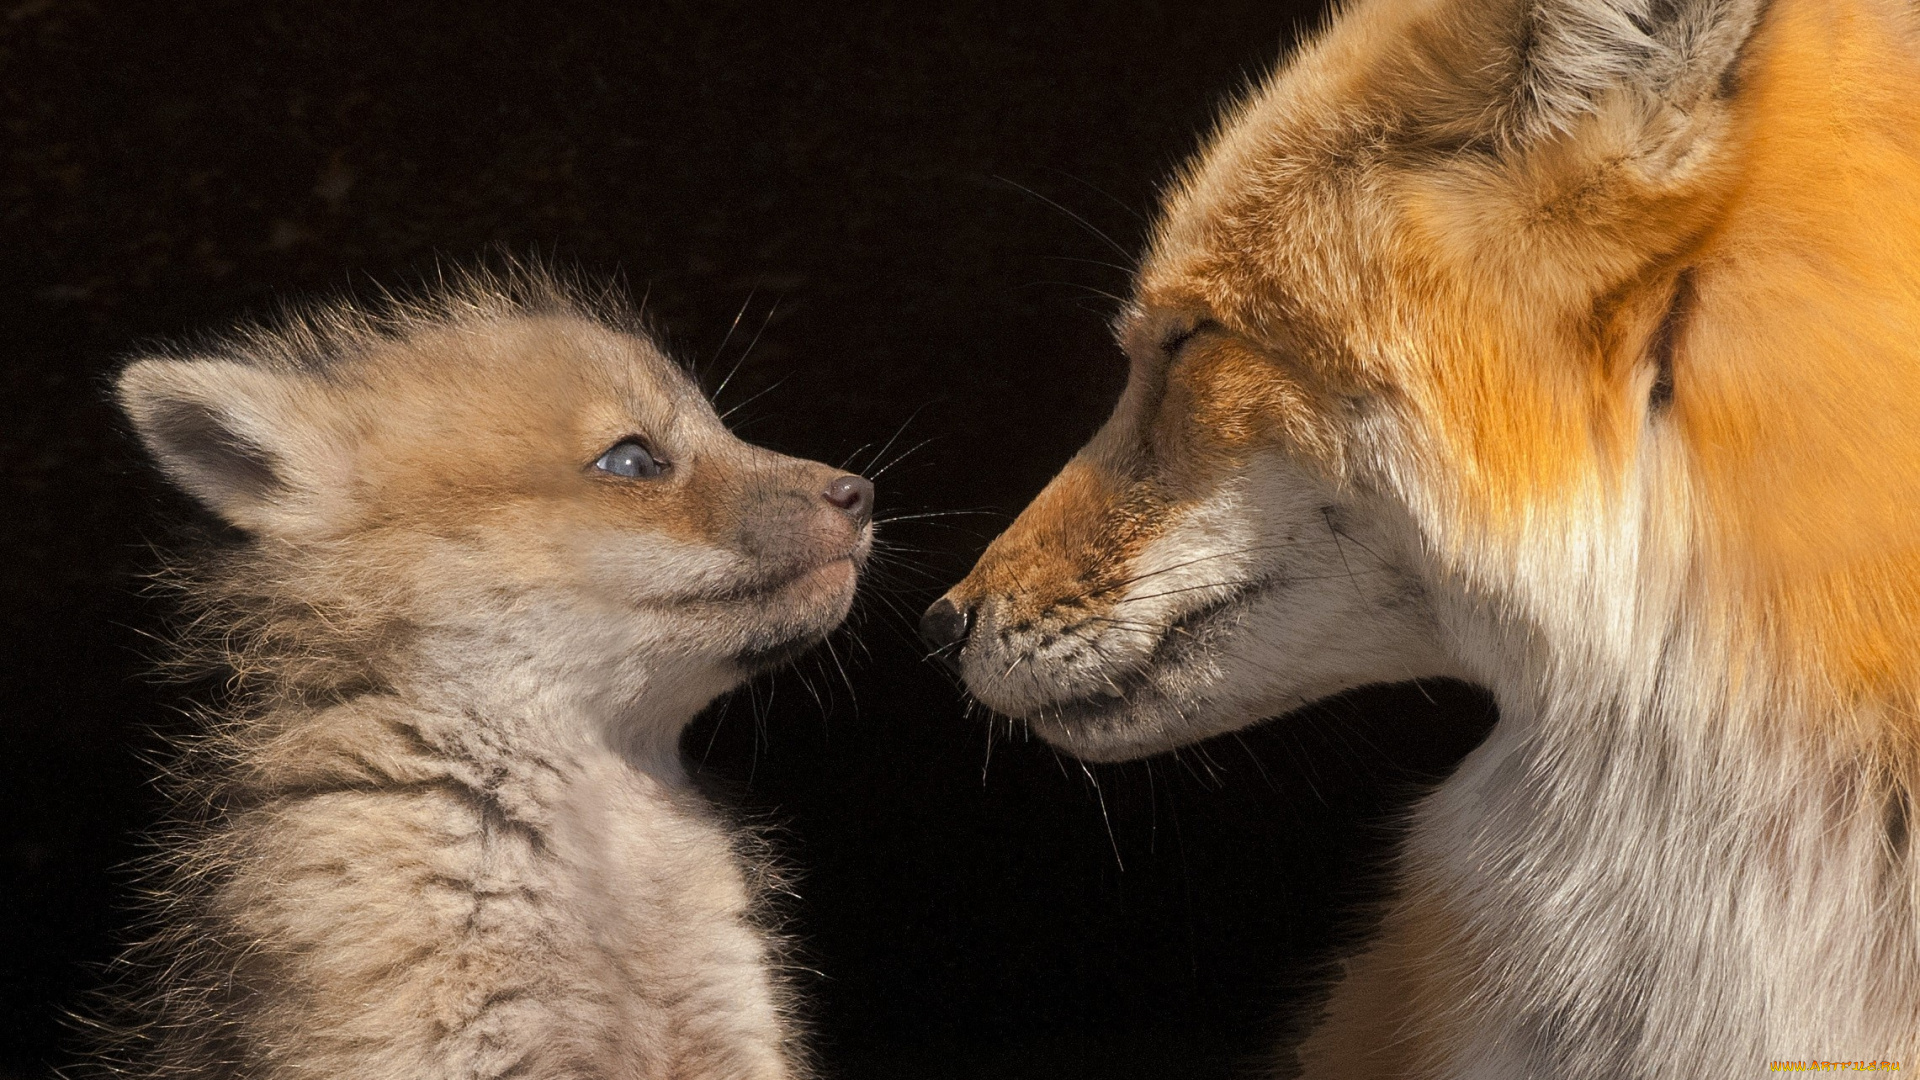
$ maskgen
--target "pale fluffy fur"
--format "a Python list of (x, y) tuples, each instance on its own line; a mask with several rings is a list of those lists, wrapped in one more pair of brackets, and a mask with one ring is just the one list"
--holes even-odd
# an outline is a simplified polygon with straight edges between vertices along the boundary
[(1920, 30), (1907, 6), (1885, 0), (1375, 0), (1354, 4), (1233, 113), (1173, 191), (1119, 330), (1134, 371), (1114, 418), (946, 598), (973, 623), (952, 650), (976, 696), (1082, 757), (1117, 760), (1167, 749), (1362, 683), (1451, 675), (1489, 687), (1502, 711), (1491, 737), (1413, 813), (1395, 898), (1374, 944), (1350, 960), (1297, 1064), (1309, 1078), (1752, 1077), (1777, 1060), (1920, 1061), (1920, 596), (1920, 502), (1913, 485), (1920, 442)]
[[(422, 300), (366, 310), (337, 305), (186, 354), (136, 362), (120, 379), (119, 397), (166, 472), (246, 535), (184, 570), (187, 658), (230, 671), (232, 698), (176, 769), (181, 823), (164, 845), (153, 939), (128, 955), (133, 1002), (105, 1059), (112, 1070), (153, 1077), (786, 1079), (804, 1072), (765, 914), (766, 856), (692, 790), (676, 750), (678, 733), (700, 708), (783, 649), (803, 647), (841, 621), (872, 535), (866, 506), (845, 512), (817, 495), (836, 471), (757, 450), (730, 437), (694, 385), (612, 303), (592, 304), (538, 273), (469, 279)], [(625, 480), (592, 469), (603, 448), (638, 433), (672, 466), (662, 477)]]

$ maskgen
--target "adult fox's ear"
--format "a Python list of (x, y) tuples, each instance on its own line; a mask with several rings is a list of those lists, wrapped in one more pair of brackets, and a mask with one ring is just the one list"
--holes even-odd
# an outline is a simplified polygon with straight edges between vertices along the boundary
[(114, 394), (145, 445), (174, 482), (227, 522), (252, 533), (291, 535), (316, 528), (324, 497), (345, 478), (340, 443), (319, 419), (324, 401), (323, 388), (306, 376), (225, 360), (199, 359), (145, 359), (131, 364), (118, 377)]
[(1523, 0), (1518, 25), (1510, 28), (1509, 46), (1515, 61), (1505, 107), (1496, 109), (1508, 136), (1522, 142), (1571, 130), (1583, 117), (1611, 109), (1624, 109), (1639, 115), (1643, 150), (1677, 160), (1723, 102), (1737, 93), (1740, 60), (1768, 0)]

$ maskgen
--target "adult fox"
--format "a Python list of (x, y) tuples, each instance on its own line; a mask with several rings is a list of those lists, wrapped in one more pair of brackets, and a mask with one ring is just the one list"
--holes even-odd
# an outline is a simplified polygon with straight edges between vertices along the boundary
[(1920, 15), (1895, 0), (1372, 0), (1354, 4), (1231, 114), (1171, 192), (1117, 329), (1132, 371), (1113, 418), (925, 618), (925, 635), (956, 660), (976, 697), (1088, 760), (1147, 756), (1363, 683), (1451, 675), (1490, 687), (1502, 711), (1492, 735), (1414, 813), (1379, 939), (1349, 963), (1300, 1059), (1308, 1077), (1748, 1077), (1775, 1059), (1920, 1060), (1920, 229)]

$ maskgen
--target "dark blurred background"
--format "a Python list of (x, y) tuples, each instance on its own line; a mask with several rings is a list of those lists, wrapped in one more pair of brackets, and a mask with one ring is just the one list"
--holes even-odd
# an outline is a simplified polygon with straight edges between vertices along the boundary
[(643, 293), (678, 354), (716, 373), (742, 363), (723, 404), (743, 403), (742, 434), (788, 452), (871, 467), (917, 446), (878, 477), (892, 563), (878, 572), (840, 657), (764, 680), (704, 717), (684, 746), (746, 810), (781, 823), (780, 845), (802, 875), (793, 926), (803, 943), (818, 1044), (830, 1077), (1224, 1077), (1246, 1073), (1273, 1049), (1330, 950), (1363, 919), (1400, 809), (1484, 734), (1490, 707), (1455, 685), (1368, 691), (1163, 760), (1091, 771), (1003, 732), (989, 757), (988, 726), (912, 642), (908, 625), (1101, 421), (1124, 376), (1106, 328), (1164, 177), (1195, 146), (1221, 99), (1259, 75), (1319, 13), (1314, 3), (1244, 0), (1201, 6), (1169, 2), (784, 5), (713, 0), (677, 3), (5, 0), (0, 18), (0, 474), (4, 474), (4, 669), (0, 678), (0, 1078), (43, 1076), (78, 1052), (60, 1017), (96, 980), (129, 916), (128, 860), (157, 808), (143, 756), (183, 729), (181, 690), (147, 678), (164, 606), (138, 593), (154, 544), (192, 512), (145, 467), (104, 398), (105, 374), (146, 344), (272, 312), (288, 299), (399, 288), (487, 252), (543, 257)]

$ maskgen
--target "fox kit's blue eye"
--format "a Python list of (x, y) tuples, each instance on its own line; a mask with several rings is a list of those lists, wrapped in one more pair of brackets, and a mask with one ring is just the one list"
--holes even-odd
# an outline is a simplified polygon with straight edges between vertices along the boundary
[(630, 478), (645, 478), (658, 476), (663, 470), (665, 463), (658, 461), (638, 439), (628, 438), (620, 441), (606, 451), (594, 464), (595, 468), (615, 476)]

